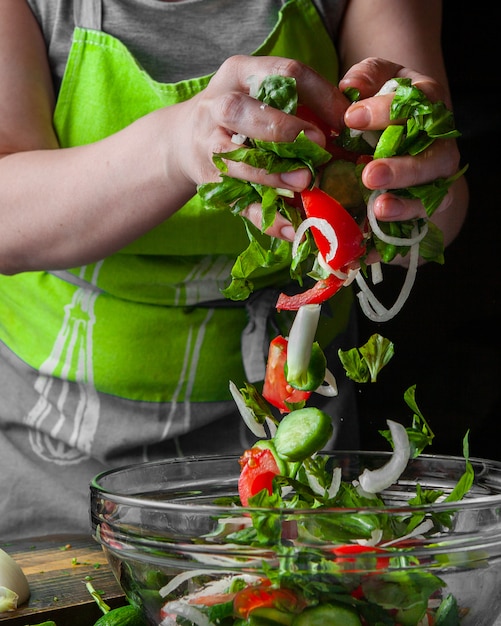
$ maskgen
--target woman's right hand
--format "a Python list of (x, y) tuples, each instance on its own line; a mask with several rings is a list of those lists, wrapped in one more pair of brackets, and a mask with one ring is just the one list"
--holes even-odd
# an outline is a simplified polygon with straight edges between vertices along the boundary
[[(266, 76), (275, 74), (296, 78), (299, 100), (311, 109), (332, 128), (340, 128), (344, 113), (349, 104), (339, 90), (312, 70), (299, 62), (284, 58), (235, 56), (227, 60), (214, 75), (207, 88), (189, 101), (179, 105), (179, 129), (184, 135), (178, 146), (179, 163), (186, 179), (194, 185), (218, 180), (220, 172), (213, 163), (213, 154), (234, 150), (237, 146), (232, 140), (234, 133), (266, 141), (281, 142), (292, 142), (302, 130), (314, 141), (320, 145), (325, 146), (325, 137), (322, 131), (312, 123), (268, 106), (251, 96), (251, 84), (259, 84)], [(288, 189), (297, 192), (306, 188), (311, 183), (311, 174), (306, 168), (283, 174), (271, 174), (242, 163), (227, 161), (228, 175), (260, 184)], [(293, 238), (293, 231), (286, 219), (279, 215), (268, 234), (289, 239)], [(243, 214), (259, 227), (262, 220), (259, 205), (252, 205)]]

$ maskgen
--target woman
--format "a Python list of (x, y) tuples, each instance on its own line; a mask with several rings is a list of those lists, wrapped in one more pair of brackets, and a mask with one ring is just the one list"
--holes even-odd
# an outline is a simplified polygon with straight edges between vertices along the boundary
[[(370, 98), (393, 76), (409, 76), (430, 98), (451, 105), (440, 48), (440, 3), (433, 0), (318, 1), (307, 0), (235, 2), (228, 0), (3, 0), (0, 6), (0, 175), (2, 230), (0, 249), (0, 415), (2, 502), (0, 506), (0, 535), (5, 539), (59, 532), (87, 532), (87, 487), (93, 475), (109, 466), (183, 454), (241, 451), (246, 444), (228, 390), (229, 379), (240, 385), (246, 378), (240, 345), (242, 334), (265, 327), (261, 310), (270, 311), (266, 297), (287, 280), (287, 267), (264, 273), (256, 291), (264, 296), (238, 307), (220, 297), (234, 260), (247, 244), (243, 223), (228, 212), (207, 212), (196, 195), (197, 185), (219, 179), (211, 155), (233, 148), (234, 133), (272, 141), (292, 141), (302, 129), (322, 146), (326, 139), (315, 125), (267, 107), (249, 96), (249, 80), (279, 74), (296, 77), (300, 100), (333, 128), (380, 129), (387, 125), (391, 97)], [(421, 156), (383, 159), (366, 167), (363, 182), (371, 189), (406, 187), (454, 174), (460, 158), (454, 141), (438, 141)], [(335, 314), (325, 326), (324, 340), (335, 349), (353, 346), (351, 292), (346, 288), (331, 306)], [(451, 189), (434, 218), (449, 243), (460, 229), (466, 208), (466, 186), (461, 178)], [(279, 176), (229, 162), (228, 175), (299, 192), (310, 183), (306, 169)], [(380, 220), (406, 219), (424, 214), (421, 204), (385, 194), (377, 201), (376, 214)], [(356, 433), (350, 394), (343, 392), (330, 409), (338, 427), (338, 444), (350, 445)], [(268, 235), (293, 240), (293, 228), (279, 215)], [(341, 92), (349, 86), (359, 88), (363, 101), (351, 106)], [(260, 207), (246, 209), (246, 217), (259, 226)]]

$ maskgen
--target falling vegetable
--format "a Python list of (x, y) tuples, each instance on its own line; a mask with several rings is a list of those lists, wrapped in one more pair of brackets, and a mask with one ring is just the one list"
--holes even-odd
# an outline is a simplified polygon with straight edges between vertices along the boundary
[(30, 591), (28, 581), (23, 571), (16, 561), (6, 552), (0, 549), (0, 613), (10, 611), (16, 610), (18, 606), (27, 601), (30, 596)]

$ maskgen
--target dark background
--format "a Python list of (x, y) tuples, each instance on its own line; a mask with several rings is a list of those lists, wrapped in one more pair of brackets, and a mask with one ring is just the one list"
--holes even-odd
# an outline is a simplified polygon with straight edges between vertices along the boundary
[[(394, 320), (381, 324), (372, 322), (360, 315), (361, 339), (365, 341), (375, 331), (395, 342), (395, 355), (376, 383), (360, 386), (362, 421), (362, 447), (368, 449), (385, 447), (377, 429), (386, 428), (386, 419), (392, 418), (407, 424), (412, 415), (403, 399), (403, 392), (416, 383), (416, 400), (435, 434), (433, 446), (428, 452), (462, 455), (462, 437), (470, 430), (470, 451), (472, 455), (501, 460), (501, 429), (499, 424), (501, 399), (501, 311), (498, 243), (501, 234), (500, 193), (501, 172), (496, 157), (501, 140), (501, 116), (496, 98), (499, 90), (499, 66), (495, 53), (499, 32), (495, 20), (486, 11), (469, 4), (466, 12), (461, 1), (445, 0), (444, 6), (443, 44), (455, 109), (456, 126), (462, 133), (459, 143), (463, 164), (469, 164), (467, 175), (470, 191), (469, 214), (461, 234), (446, 251), (445, 265), (431, 264), (421, 267), (412, 293), (404, 308)], [(389, 306), (399, 292), (404, 275), (402, 269), (387, 267), (380, 297)]]

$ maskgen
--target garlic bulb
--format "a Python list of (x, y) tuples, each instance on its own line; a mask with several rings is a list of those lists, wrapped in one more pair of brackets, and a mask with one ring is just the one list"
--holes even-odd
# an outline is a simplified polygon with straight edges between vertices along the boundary
[(26, 577), (20, 566), (11, 556), (0, 548), (0, 613), (13, 610), (28, 600), (30, 593), (29, 585)]

